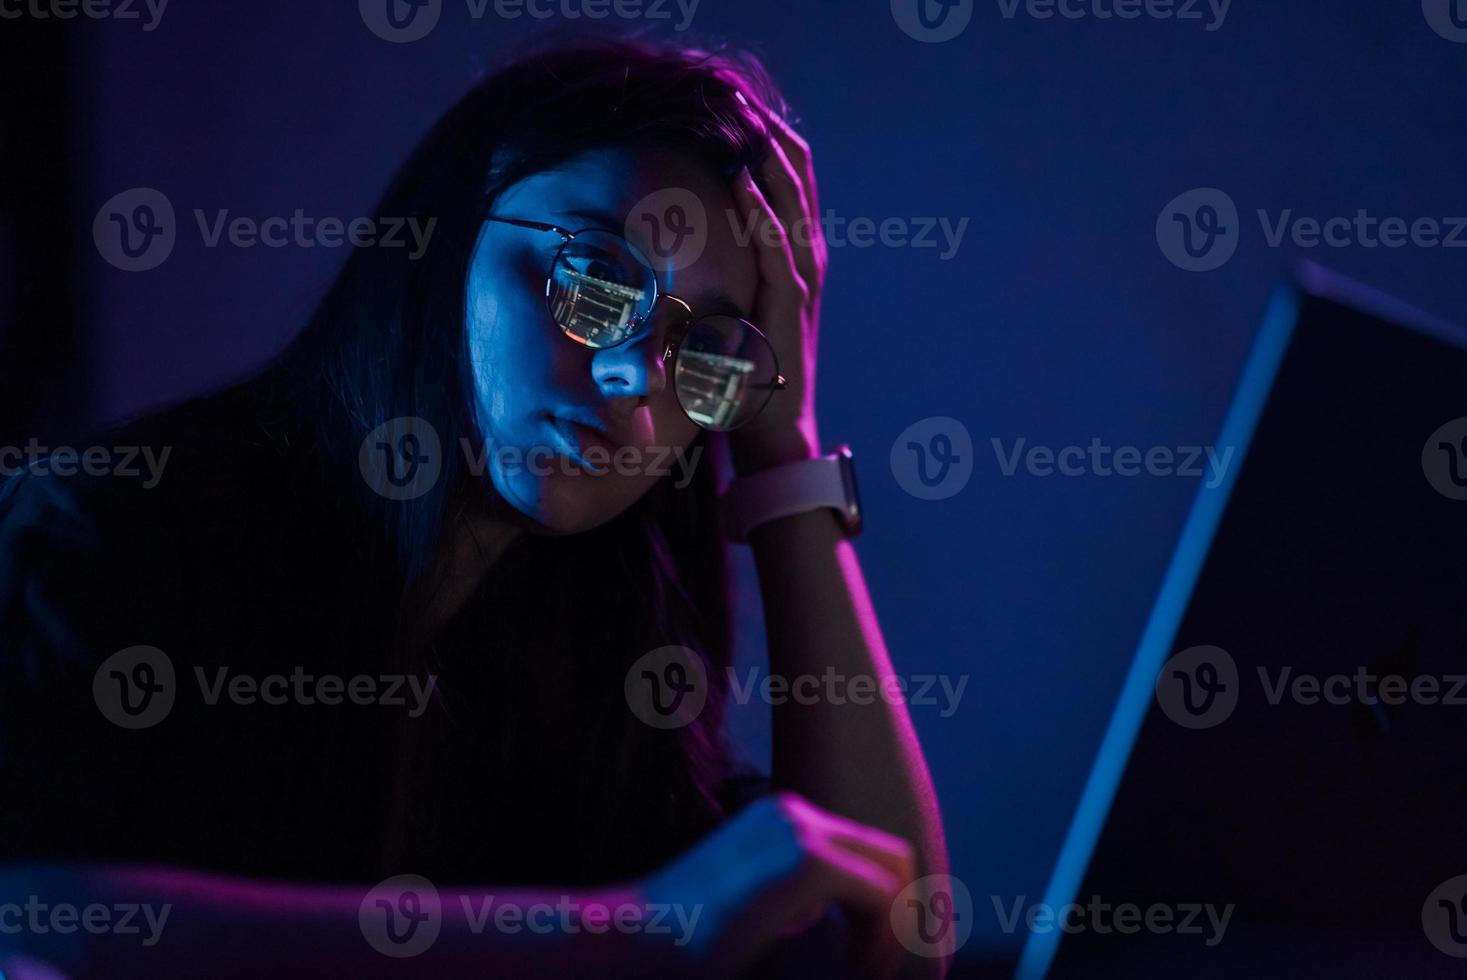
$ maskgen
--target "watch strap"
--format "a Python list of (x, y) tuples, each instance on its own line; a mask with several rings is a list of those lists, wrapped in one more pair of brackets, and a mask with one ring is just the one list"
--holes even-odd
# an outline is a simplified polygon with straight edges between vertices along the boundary
[(841, 446), (834, 454), (775, 466), (732, 481), (720, 502), (725, 531), (732, 540), (745, 543), (755, 527), (776, 519), (825, 508), (832, 509), (849, 536), (859, 531), (859, 510), (849, 447)]

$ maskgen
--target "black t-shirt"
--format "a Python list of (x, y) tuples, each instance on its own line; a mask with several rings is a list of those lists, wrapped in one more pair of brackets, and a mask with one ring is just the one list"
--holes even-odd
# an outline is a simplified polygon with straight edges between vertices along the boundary
[[(649, 822), (596, 809), (627, 750), (624, 700), (617, 703), (624, 669), (602, 662), (601, 651), (496, 646), (501, 625), (555, 574), (556, 556), (535, 536), (523, 535), (433, 645), (433, 671), (411, 675), (391, 654), (389, 609), (400, 599), (371, 573), (374, 550), (304, 439), (274, 414), (235, 400), (214, 399), (110, 433), (114, 462), (138, 445), (167, 460), (154, 486), (148, 474), (58, 475), (39, 465), (0, 484), (0, 858), (158, 864), (297, 881), (373, 881), (394, 873), (421, 873), (442, 884), (589, 884), (649, 870), (709, 829), (718, 812)], [(724, 783), (723, 805), (731, 809), (762, 787), (756, 779)], [(632, 792), (673, 794), (652, 769)], [(676, 734), (648, 731), (636, 737), (664, 752)], [(554, 711), (535, 710), (548, 691)]]

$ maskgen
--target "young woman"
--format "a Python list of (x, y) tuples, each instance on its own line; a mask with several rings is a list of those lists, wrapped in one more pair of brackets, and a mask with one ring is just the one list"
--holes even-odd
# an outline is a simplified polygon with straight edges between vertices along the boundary
[[(728, 529), (747, 533), (758, 569), (772, 675), (893, 678), (839, 502), (810, 502), (808, 486), (846, 464), (824, 462), (813, 389), (825, 259), (811, 154), (755, 60), (635, 42), (571, 46), (524, 58), (478, 85), (434, 127), (387, 191), (378, 216), (432, 229), (424, 251), (358, 246), (300, 339), (251, 381), (124, 427), (98, 444), (145, 447), (164, 465), (149, 480), (49, 462), (6, 482), (0, 498), (0, 892), (59, 906), (170, 910), (151, 945), (124, 931), (31, 927), (0, 934), (0, 948), (79, 976), (420, 975), (424, 976), (732, 974), (772, 964), (786, 940), (823, 921), (853, 972), (937, 974), (944, 958), (922, 953), (904, 888), (947, 869), (937, 806), (906, 709), (893, 698), (804, 698), (774, 706), (772, 787), (734, 771), (721, 736), (731, 640), (724, 558)], [(597, 928), (594, 910), (623, 907), (680, 911), (687, 929)], [(492, 906), (571, 906), (543, 928), (501, 928), (482, 913)], [(715, 464), (728, 463), (733, 519), (716, 498)], [(432, 920), (430, 942), (393, 948), (415, 923)]]

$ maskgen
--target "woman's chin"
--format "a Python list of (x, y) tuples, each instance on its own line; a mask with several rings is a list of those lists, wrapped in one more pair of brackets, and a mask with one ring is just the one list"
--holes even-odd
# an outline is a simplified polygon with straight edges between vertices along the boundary
[(531, 525), (531, 530), (546, 535), (571, 535), (591, 530), (613, 519), (625, 508), (614, 507), (613, 498), (599, 478), (584, 474), (570, 475), (558, 473), (542, 477), (527, 475), (495, 482), (500, 493)]

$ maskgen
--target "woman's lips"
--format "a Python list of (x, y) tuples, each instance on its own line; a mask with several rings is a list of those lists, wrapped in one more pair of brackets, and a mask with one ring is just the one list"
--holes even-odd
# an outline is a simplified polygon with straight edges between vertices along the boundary
[[(612, 458), (619, 446), (600, 431), (585, 424), (558, 417), (552, 417), (552, 428), (559, 437), (561, 451), (583, 468), (595, 474), (603, 474), (609, 471)], [(594, 463), (586, 458), (586, 453), (595, 448), (598, 462)]]

